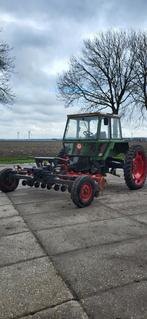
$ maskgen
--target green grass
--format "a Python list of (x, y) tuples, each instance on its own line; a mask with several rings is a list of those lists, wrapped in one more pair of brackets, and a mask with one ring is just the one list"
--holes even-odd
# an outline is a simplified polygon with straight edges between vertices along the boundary
[(30, 163), (34, 163), (35, 161), (33, 157), (1, 157), (0, 160), (0, 164), (17, 164)]

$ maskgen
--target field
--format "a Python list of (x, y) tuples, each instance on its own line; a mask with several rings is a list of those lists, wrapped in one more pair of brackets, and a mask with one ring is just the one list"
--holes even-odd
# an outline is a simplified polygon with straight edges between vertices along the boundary
[[(20, 140), (14, 141), (9, 141), (0, 141), (0, 163), (14, 163), (20, 162), (18, 163), (27, 162), (32, 162), (32, 158), (36, 156), (54, 156), (58, 153), (62, 146), (62, 142), (58, 140), (41, 141), (35, 140), (37, 141), (26, 140), (28, 141), (18, 141)], [(134, 142), (130, 142), (130, 144), (142, 144), (147, 152), (147, 142), (140, 142), (136, 141)]]
[(32, 160), (30, 159), (36, 156), (54, 156), (58, 153), (62, 146), (62, 145), (61, 141), (28, 141), (30, 140), (25, 141), (21, 141), (17, 140), (19, 141), (0, 141), (0, 163), (15, 162), (23, 162), (27, 160), (28, 162)]

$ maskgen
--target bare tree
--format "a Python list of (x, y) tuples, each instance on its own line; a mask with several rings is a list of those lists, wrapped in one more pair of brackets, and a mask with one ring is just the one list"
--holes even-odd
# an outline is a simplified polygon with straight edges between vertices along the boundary
[(10, 86), (10, 79), (11, 73), (14, 67), (14, 59), (9, 56), (10, 52), (10, 48), (7, 43), (1, 42), (0, 43), (0, 103), (3, 104), (11, 103), (13, 100), (14, 95), (12, 94)]
[(134, 68), (133, 88), (132, 95), (134, 101), (134, 105), (136, 108), (141, 110), (141, 114), (143, 115), (144, 110), (147, 110), (147, 34), (145, 31), (139, 32), (132, 32), (131, 36), (130, 37), (130, 47), (132, 51), (136, 56), (136, 62)]
[(120, 109), (125, 107), (132, 102), (132, 83), (134, 75), (134, 68), (136, 56), (134, 51), (130, 49), (130, 43), (126, 32), (113, 32), (109, 31), (105, 33), (101, 33), (93, 40), (84, 41), (84, 46), (82, 52), (82, 56), (79, 58), (72, 58), (70, 62), (70, 66), (69, 70), (59, 77), (57, 84), (60, 96), (64, 101), (67, 106), (73, 105), (77, 101), (81, 102), (81, 107), (89, 111), (96, 110), (100, 111), (107, 108), (117, 115)]

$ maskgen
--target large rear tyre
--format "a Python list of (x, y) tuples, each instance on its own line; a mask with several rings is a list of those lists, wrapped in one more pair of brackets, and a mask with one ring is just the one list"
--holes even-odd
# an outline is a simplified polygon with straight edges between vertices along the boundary
[(17, 187), (19, 183), (19, 181), (16, 177), (15, 174), (14, 174), (12, 169), (2, 169), (4, 170), (0, 171), (0, 190), (5, 193), (14, 191)]
[(77, 207), (81, 208), (89, 206), (92, 202), (94, 198), (95, 194), (95, 184), (93, 180), (90, 177), (86, 176), (78, 176), (73, 183), (71, 191), (71, 198), (74, 203)]
[(132, 190), (136, 190), (143, 187), (146, 179), (147, 167), (147, 161), (146, 154), (142, 146), (140, 145), (131, 146), (127, 153), (126, 156), (124, 167), (124, 175), (125, 181), (129, 189), (130, 188)]

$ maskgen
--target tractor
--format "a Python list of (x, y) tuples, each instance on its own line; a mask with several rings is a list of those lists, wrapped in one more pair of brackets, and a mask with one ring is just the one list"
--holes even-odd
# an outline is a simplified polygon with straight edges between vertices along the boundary
[(0, 172), (0, 190), (4, 193), (14, 191), (17, 187), (21, 179), (24, 186), (47, 188), (49, 190), (53, 188), (56, 191), (60, 190), (63, 192), (68, 190), (71, 195), (71, 199), (77, 207), (82, 208), (90, 205), (95, 197), (99, 196), (99, 191), (105, 187), (106, 183), (105, 175), (110, 174), (117, 175), (116, 170), (121, 168), (124, 172), (124, 176), (125, 182), (129, 189), (136, 190), (143, 187), (146, 179), (147, 164), (146, 153), (141, 145), (134, 145), (130, 147), (128, 141), (122, 138), (120, 118), (118, 115), (107, 114), (97, 112), (93, 113), (88, 113), (68, 115), (63, 138), (63, 147), (56, 157), (35, 157), (36, 166), (22, 168), (18, 165), (12, 169), (5, 169)]

